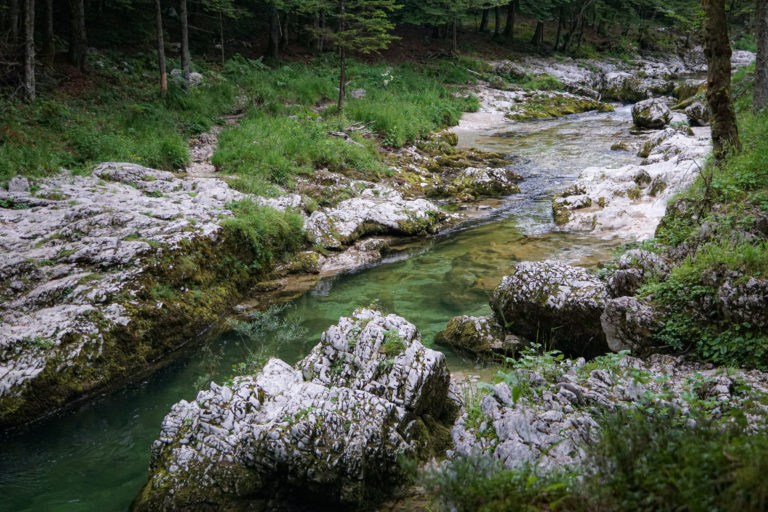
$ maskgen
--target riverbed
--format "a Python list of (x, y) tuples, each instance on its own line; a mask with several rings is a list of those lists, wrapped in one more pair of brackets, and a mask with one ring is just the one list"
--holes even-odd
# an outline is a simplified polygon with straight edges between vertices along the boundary
[[(493, 214), (467, 227), (401, 248), (374, 268), (323, 279), (312, 290), (292, 302), (287, 314), (298, 316), (309, 334), (302, 342), (279, 348), (277, 355), (293, 364), (318, 341), (321, 332), (357, 307), (376, 302), (384, 309), (401, 315), (419, 327), (426, 345), (433, 346), (433, 338), (455, 314), (481, 315), (490, 313), (487, 298), (514, 261), (551, 259), (591, 267), (611, 259), (613, 251), (625, 240), (552, 232), (551, 197), (575, 180), (581, 170), (590, 166), (617, 167), (640, 160), (631, 153), (610, 150), (612, 143), (632, 139), (630, 106), (619, 106), (613, 113), (587, 113), (551, 120), (508, 122), (490, 127), (475, 123), (470, 130), (458, 126), (459, 145), (512, 154), (516, 171), (523, 176), (521, 193), (505, 198)], [(205, 340), (202, 347), (145, 380), (40, 422), (27, 429), (0, 437), (0, 509), (4, 511), (125, 511), (146, 479), (151, 444), (158, 434), (163, 417), (175, 402), (196, 396), (195, 382), (215, 365), (215, 373), (223, 378), (232, 373), (231, 366), (244, 358), (243, 350), (226, 328), (219, 328)], [(436, 347), (446, 352), (452, 371), (473, 372), (475, 364), (443, 347)]]

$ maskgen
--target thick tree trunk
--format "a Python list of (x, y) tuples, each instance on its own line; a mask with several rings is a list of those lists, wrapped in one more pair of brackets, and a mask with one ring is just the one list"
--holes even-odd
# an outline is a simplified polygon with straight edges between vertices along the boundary
[(162, 21), (162, 9), (161, 0), (155, 0), (156, 20), (156, 40), (158, 56), (158, 60), (160, 79), (161, 95), (165, 95), (168, 89), (166, 64), (164, 46), (164, 35)]
[(512, 39), (514, 36), (514, 32), (515, 16), (517, 4), (517, 0), (513, 0), (508, 4), (507, 9), (507, 16), (505, 28), (503, 33), (505, 37)]
[[(346, 70), (345, 66), (346, 50), (345, 46), (340, 46), (340, 73), (339, 84), (338, 111), (341, 112), (343, 108), (343, 102), (346, 94)], [(343, 32), (345, 28), (344, 20), (345, 16), (345, 0), (340, 0), (340, 15), (339, 32)]]
[(24, 0), (24, 71), (23, 76), (25, 97), (28, 101), (32, 101), (36, 98), (35, 77), (35, 58), (34, 35), (34, 18), (35, 0)]
[(757, 0), (756, 20), (757, 28), (757, 56), (755, 72), (755, 80), (753, 102), (753, 108), (756, 112), (762, 110), (768, 106), (768, 0)]
[(487, 29), (489, 18), (489, 13), (490, 9), (483, 9), (482, 13), (481, 24), (480, 22), (479, 32), (485, 32)]
[(70, 63), (84, 72), (86, 64), (87, 42), (85, 16), (84, 0), (70, 0), (70, 36), (69, 59)]
[(181, 70), (185, 88), (189, 86), (190, 80), (190, 56), (189, 47), (187, 1), (185, 0), (180, 0), (180, 12), (181, 34)]
[(544, 24), (542, 21), (538, 21), (532, 38), (531, 43), (536, 46), (540, 46), (542, 44), (544, 36)]
[(219, 12), (219, 29), (220, 41), (221, 59), (222, 67), (225, 63), (225, 58), (224, 35), (224, 25), (223, 16), (221, 12)]
[(494, 9), (494, 18), (495, 22), (494, 31), (494, 37), (498, 37), (500, 34), (500, 28), (501, 22), (500, 17), (500, 7), (496, 6)]
[(729, 42), (724, 0), (702, 0), (702, 5), (705, 13), (704, 28), (704, 45), (708, 68), (707, 77), (707, 99), (710, 107), (713, 148), (716, 160), (720, 160), (730, 151), (737, 151), (741, 149), (738, 133), (738, 129), (731, 99), (731, 50)]
[(564, 19), (565, 15), (564, 13), (564, 9), (561, 8), (559, 14), (558, 20), (558, 24), (555, 41), (554, 51), (558, 51), (560, 43), (562, 28), (564, 24)]
[(55, 60), (56, 47), (55, 46), (54, 22), (53, 5), (53, 0), (46, 0), (46, 6), (45, 31), (42, 55), (43, 64), (49, 69), (53, 69)]

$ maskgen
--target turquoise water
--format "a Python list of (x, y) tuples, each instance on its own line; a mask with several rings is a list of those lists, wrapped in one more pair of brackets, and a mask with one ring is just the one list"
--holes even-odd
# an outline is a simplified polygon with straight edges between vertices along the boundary
[[(420, 329), (427, 346), (453, 315), (464, 314), (487, 314), (489, 293), (514, 261), (552, 259), (590, 266), (609, 258), (618, 241), (597, 240), (593, 237), (551, 233), (551, 195), (575, 178), (582, 168), (592, 165), (622, 164), (633, 160), (632, 155), (608, 150), (618, 138), (627, 138), (631, 120), (627, 106), (614, 113), (591, 113), (557, 120), (515, 124), (494, 132), (461, 134), (460, 143), (522, 156), (519, 171), (525, 178), (520, 195), (511, 197), (494, 216), (475, 226), (421, 243), (393, 256), (379, 266), (354, 274), (321, 280), (312, 291), (293, 301), (291, 314), (299, 315), (310, 334), (302, 343), (280, 349), (279, 356), (293, 363), (314, 345), (322, 331), (355, 308), (376, 301), (385, 308), (404, 316)], [(229, 332), (209, 337), (202, 349), (186, 356), (142, 382), (36, 424), (26, 430), (0, 438), (0, 511), (125, 511), (146, 479), (150, 446), (159, 433), (161, 420), (174, 402), (196, 396), (195, 381), (209, 370), (211, 353), (218, 354), (217, 375), (229, 375), (232, 365), (243, 359), (242, 351)], [(448, 351), (449, 364), (454, 371), (472, 369), (473, 364)]]

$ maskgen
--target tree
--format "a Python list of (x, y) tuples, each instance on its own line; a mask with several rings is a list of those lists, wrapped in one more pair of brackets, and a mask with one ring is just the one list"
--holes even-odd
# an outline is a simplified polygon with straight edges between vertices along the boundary
[(24, 0), (24, 63), (23, 82), (25, 98), (29, 101), (33, 101), (36, 97), (35, 76), (35, 58), (34, 35), (34, 24), (35, 4), (35, 0)]
[(162, 5), (161, 0), (154, 0), (156, 19), (156, 39), (158, 58), (158, 62), (160, 78), (161, 95), (165, 95), (167, 92), (168, 86), (166, 65), (164, 45), (164, 36), (162, 20)]
[(708, 68), (707, 77), (707, 99), (710, 106), (713, 149), (716, 160), (722, 160), (729, 151), (737, 151), (741, 149), (735, 115), (731, 99), (731, 50), (726, 17), (724, 0), (702, 0), (702, 6), (705, 12), (704, 31), (704, 45)]
[(768, 104), (768, 0), (756, 0), (757, 4), (756, 14), (757, 34), (757, 56), (755, 72), (755, 78), (753, 102), (753, 110), (758, 111), (765, 109)]
[(42, 56), (43, 54), (43, 62), (47, 69), (52, 69), (54, 65), (56, 49), (54, 35), (54, 25), (53, 0), (46, 0), (46, 8), (45, 29)]
[(87, 48), (87, 44), (85, 14), (84, 0), (69, 0), (70, 4), (70, 35), (69, 58), (71, 64), (77, 67), (80, 71), (84, 71), (86, 66)]
[(181, 39), (181, 68), (184, 85), (185, 88), (189, 86), (190, 78), (190, 57), (189, 46), (187, 2), (186, 0), (180, 0), (180, 9)]
[(389, 32), (395, 27), (387, 15), (398, 8), (394, 0), (338, 0), (338, 11), (337, 15), (338, 27), (336, 32), (331, 35), (331, 39), (339, 52), (340, 60), (339, 89), (338, 108), (341, 112), (346, 94), (346, 57), (348, 52), (356, 52), (367, 54), (386, 48), (395, 37)]
[(508, 38), (513, 39), (514, 35), (515, 14), (517, 9), (518, 0), (513, 0), (508, 3), (507, 10), (507, 16), (506, 23), (503, 35)]

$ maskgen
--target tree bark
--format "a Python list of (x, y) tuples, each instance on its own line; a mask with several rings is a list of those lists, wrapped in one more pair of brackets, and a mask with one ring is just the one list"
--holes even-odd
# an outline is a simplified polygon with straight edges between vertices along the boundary
[(452, 53), (454, 56), (458, 54), (457, 35), (457, 22), (454, 20), (451, 27), (451, 41)]
[(10, 41), (11, 45), (15, 47), (18, 41), (19, 31), (19, 0), (10, 0), (9, 11), (9, 15)]
[(494, 9), (494, 18), (495, 22), (494, 31), (494, 37), (498, 37), (500, 34), (500, 24), (501, 26), (500, 17), (500, 8), (501, 7), (497, 6)]
[(507, 16), (506, 23), (503, 35), (508, 38), (513, 39), (514, 35), (515, 14), (517, 5), (517, 0), (513, 0), (508, 4), (507, 9)]
[(85, 16), (84, 0), (70, 0), (70, 36), (69, 59), (70, 63), (75, 66), (81, 71), (84, 71), (86, 66), (87, 42)]
[(162, 9), (161, 0), (155, 0), (156, 20), (156, 40), (158, 56), (158, 60), (160, 79), (161, 95), (165, 95), (168, 89), (166, 64), (164, 48), (164, 35), (162, 21)]
[(42, 55), (43, 57), (43, 62), (46, 68), (53, 69), (55, 60), (55, 55), (56, 51), (55, 42), (54, 25), (53, 0), (46, 0), (46, 8), (45, 31)]
[(279, 12), (273, 2), (270, 11), (270, 16), (269, 37), (267, 53), (270, 58), (277, 59), (279, 54), (280, 32), (281, 34)]
[(531, 42), (535, 46), (539, 46), (542, 44), (544, 36), (544, 26), (543, 21), (537, 21), (537, 24)]
[(32, 101), (36, 98), (35, 77), (35, 58), (34, 35), (34, 18), (35, 0), (24, 0), (24, 71), (23, 76), (25, 97), (27, 101)]
[[(341, 112), (343, 108), (343, 102), (345, 97), (346, 81), (346, 71), (345, 67), (346, 49), (343, 45), (340, 48), (340, 67), (339, 90), (338, 104), (337, 107), (339, 112)], [(342, 33), (345, 28), (344, 20), (345, 16), (345, 0), (340, 0), (340, 15), (339, 32)]]
[(224, 25), (222, 12), (220, 10), (219, 14), (219, 29), (220, 39), (221, 59), (222, 67), (225, 63), (225, 59), (224, 36)]
[(562, 28), (564, 24), (564, 16), (565, 16), (563, 7), (559, 12), (558, 20), (558, 24), (555, 41), (554, 51), (558, 51), (560, 43)]
[(185, 88), (189, 87), (190, 77), (190, 55), (189, 48), (188, 25), (187, 0), (180, 0), (180, 12), (181, 34), (181, 70)]
[(756, 112), (765, 109), (768, 104), (768, 0), (757, 0), (756, 18), (757, 30), (757, 57), (755, 71), (755, 80), (753, 102), (753, 108)]
[(731, 151), (740, 151), (741, 147), (738, 134), (738, 129), (731, 99), (731, 49), (729, 39), (724, 0), (702, 0), (702, 6), (705, 13), (704, 26), (704, 45), (708, 68), (707, 77), (707, 97), (711, 114), (711, 126), (714, 156), (716, 160), (721, 160)]
[(487, 29), (489, 17), (489, 13), (490, 9), (483, 9), (482, 14), (482, 16), (480, 26), (478, 31), (481, 32), (485, 32)]

